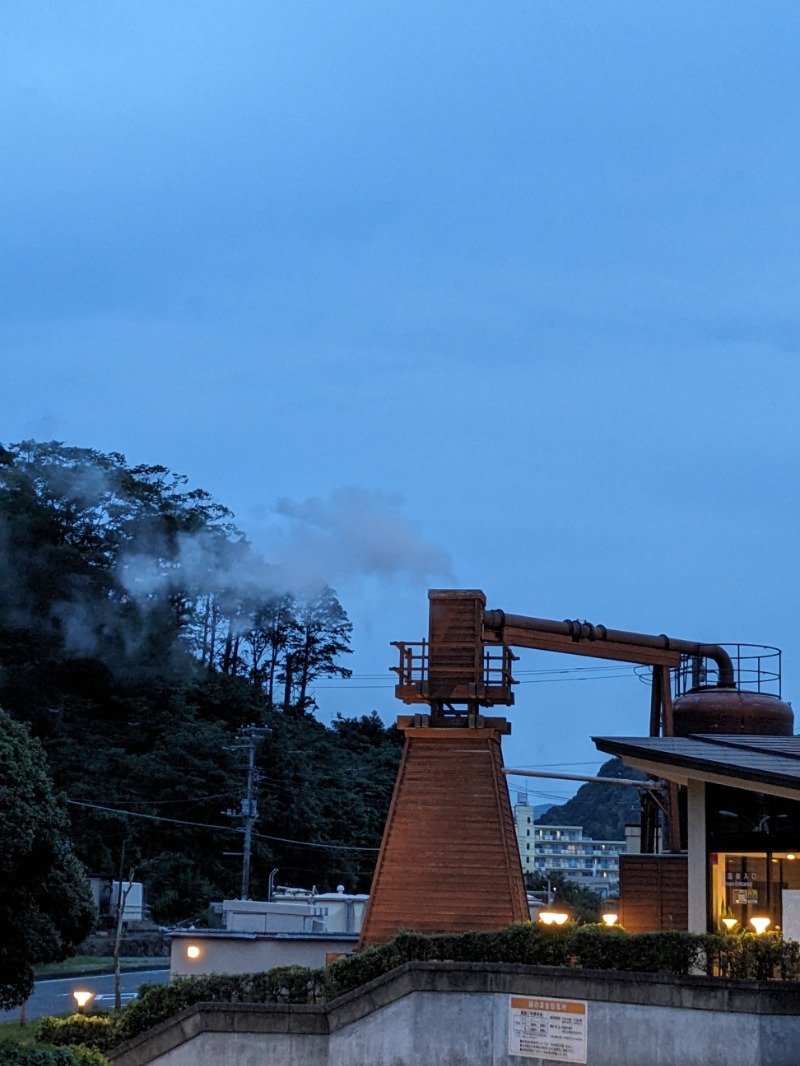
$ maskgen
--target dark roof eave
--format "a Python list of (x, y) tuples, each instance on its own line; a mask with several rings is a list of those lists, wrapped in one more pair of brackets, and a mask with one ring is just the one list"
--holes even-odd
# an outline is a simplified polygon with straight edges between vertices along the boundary
[[(640, 760), (687, 771), (693, 770), (729, 779), (733, 786), (742, 781), (775, 786), (792, 790), (800, 793), (800, 777), (776, 772), (772, 773), (746, 766), (725, 767), (717, 762), (710, 761), (684, 754), (661, 751), (651, 746), (638, 746), (635, 741), (639, 738), (623, 738), (591, 737), (599, 751), (620, 757), (624, 761), (626, 755)], [(647, 741), (660, 738), (649, 738), (640, 738)]]

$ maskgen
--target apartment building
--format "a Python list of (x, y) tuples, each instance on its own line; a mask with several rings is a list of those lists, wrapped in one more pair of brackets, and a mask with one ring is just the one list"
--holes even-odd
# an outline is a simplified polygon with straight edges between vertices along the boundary
[(539, 825), (535, 822), (534, 809), (525, 793), (520, 793), (513, 809), (518, 844), (524, 873), (537, 873), (546, 877), (556, 874), (607, 896), (617, 893), (619, 881), (619, 855), (627, 850), (625, 840), (608, 841), (585, 838), (581, 826)]

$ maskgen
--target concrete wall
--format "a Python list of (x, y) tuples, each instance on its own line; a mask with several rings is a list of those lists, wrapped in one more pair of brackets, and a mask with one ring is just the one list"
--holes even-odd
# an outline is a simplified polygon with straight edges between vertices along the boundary
[(244, 1004), (208, 1004), (195, 1006), (120, 1049), (111, 1057), (117, 1066), (333, 1066), (523, 1066), (526, 1061), (538, 1066), (549, 1061), (508, 1055), (509, 998), (512, 994), (581, 1000), (588, 1003), (588, 1066), (797, 1066), (800, 1037), (800, 983), (766, 983), (664, 975), (628, 974), (495, 964), (410, 963), (325, 1006), (260, 1006)]
[[(330, 954), (351, 954), (357, 946), (357, 936), (324, 935), (303, 937), (286, 934), (278, 936), (254, 935), (246, 936), (216, 932), (199, 931), (189, 934), (173, 935), (171, 947), (170, 968), (173, 976), (202, 976), (214, 973), (236, 974), (262, 972), (280, 966), (304, 966), (314, 968), (324, 966)], [(189, 946), (197, 947), (200, 953), (194, 960), (187, 955)]]

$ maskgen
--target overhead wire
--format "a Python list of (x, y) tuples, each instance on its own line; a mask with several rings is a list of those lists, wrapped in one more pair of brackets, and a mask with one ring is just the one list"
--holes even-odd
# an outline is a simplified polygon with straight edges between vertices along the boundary
[[(105, 806), (67, 798), (66, 803), (70, 805), (98, 810), (109, 813), (186, 826), (194, 828), (203, 828), (225, 832), (244, 833), (243, 827), (231, 826), (224, 826), (207, 823), (194, 822)], [(253, 835), (259, 839), (309, 848), (352, 851), (361, 852), (379, 852), (379, 847), (371, 847), (302, 841), (253, 832)]]

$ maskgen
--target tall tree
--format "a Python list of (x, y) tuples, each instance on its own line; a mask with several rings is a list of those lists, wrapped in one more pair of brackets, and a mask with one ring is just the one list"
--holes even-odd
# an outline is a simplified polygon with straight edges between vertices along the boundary
[(295, 645), (286, 655), (285, 668), (287, 702), (302, 714), (315, 705), (315, 699), (309, 692), (309, 687), (314, 680), (320, 677), (351, 677), (352, 671), (340, 665), (337, 660), (340, 655), (351, 653), (350, 640), (352, 625), (332, 589), (325, 586), (301, 604), (297, 619), (298, 629)]
[(68, 840), (69, 823), (64, 809), (55, 796), (41, 745), (31, 737), (26, 727), (0, 711), (0, 1007), (7, 1009), (24, 1003), (32, 991), (35, 964), (61, 960), (69, 956), (94, 924), (94, 909), (84, 872), (71, 850)]

